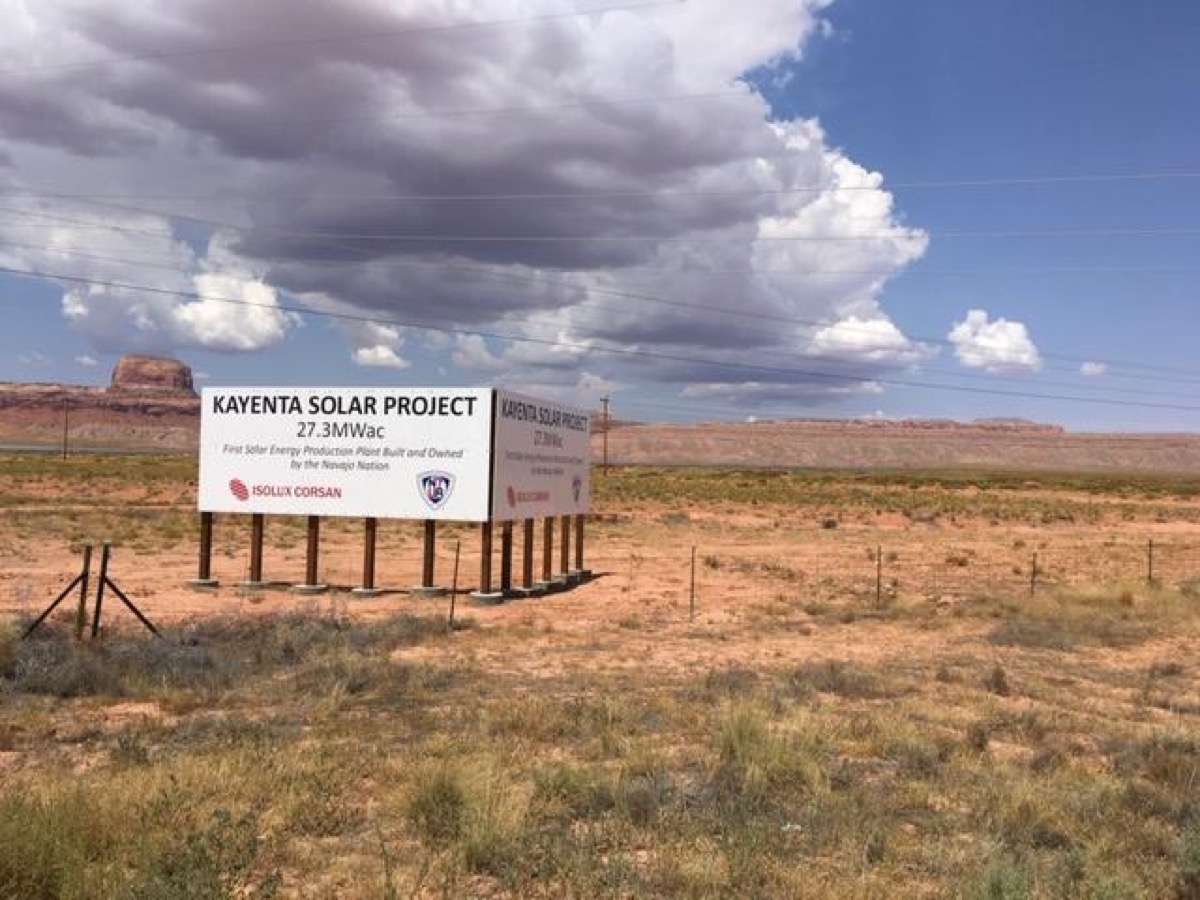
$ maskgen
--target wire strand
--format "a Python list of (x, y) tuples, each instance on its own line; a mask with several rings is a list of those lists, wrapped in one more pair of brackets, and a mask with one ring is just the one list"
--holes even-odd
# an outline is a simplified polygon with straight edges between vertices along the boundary
[(1138, 402), (1118, 399), (1004, 390), (881, 377), (869, 377), (802, 369), (768, 366), (630, 348), (538, 338), (453, 326), (441, 326), (394, 318), (342, 313), (299, 306), (246, 300), (188, 291), (181, 291), (59, 273), (43, 272), (0, 266), (0, 273), (41, 280), (53, 280), (99, 287), (228, 304), (273, 311), (400, 327), (423, 331), (478, 337), (579, 351), (583, 353), (599, 353), (655, 361), (677, 362), (731, 370), (760, 372), (798, 378), (857, 384), (873, 384), (983, 395), (1052, 400), (1136, 408), (1200, 412), (1200, 406)]

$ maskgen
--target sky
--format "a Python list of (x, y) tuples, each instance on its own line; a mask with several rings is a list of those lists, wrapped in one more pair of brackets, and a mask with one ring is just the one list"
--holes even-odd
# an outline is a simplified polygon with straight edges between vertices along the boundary
[(202, 385), (504, 385), (594, 408), (605, 395), (620, 418), (676, 421), (788, 417), (1025, 418), (1086, 430), (1200, 431), (1200, 362), (1195, 358), (1200, 245), (1199, 5), (1160, 0), (1150, 10), (1114, 0), (986, 3), (938, 0), (363, 0), (340, 2), (201, 0), (0, 0), (0, 380), (103, 383), (121, 353), (174, 356), (192, 364)]

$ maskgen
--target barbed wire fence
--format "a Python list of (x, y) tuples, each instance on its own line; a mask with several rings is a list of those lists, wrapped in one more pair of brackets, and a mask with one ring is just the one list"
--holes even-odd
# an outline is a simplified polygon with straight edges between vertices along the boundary
[[(796, 604), (836, 601), (865, 608), (915, 600), (949, 603), (988, 599), (1014, 602), (1064, 591), (1143, 586), (1183, 589), (1200, 597), (1200, 544), (1169, 535), (1140, 539), (1025, 536), (923, 540), (827, 532), (756, 543), (685, 531), (665, 548), (592, 531), (585, 561), (601, 582), (640, 609), (674, 618), (710, 615), (714, 606), (736, 613), (740, 607), (785, 602)], [(13, 560), (0, 567), (0, 599), (8, 611), (27, 615), (69, 575), (75, 560), (64, 558), (61, 571), (38, 560)], [(321, 573), (340, 609), (353, 613), (355, 602), (345, 594), (361, 580), (361, 552), (350, 552), (361, 536), (361, 523), (345, 520), (329, 530)], [(214, 571), (225, 586), (211, 606), (216, 615), (255, 603), (255, 593), (237, 586), (248, 578), (247, 523), (233, 522), (222, 531)], [(380, 529), (379, 585), (394, 595), (420, 583), (422, 555), (418, 534), (401, 526)], [(278, 589), (300, 581), (303, 549), (299, 522), (270, 523), (265, 555), (268, 581)], [(476, 528), (450, 526), (439, 533), (436, 557), (437, 582), (448, 587), (457, 543), (461, 549), (461, 590), (471, 590), (481, 562)], [(114, 557), (132, 591), (150, 600), (183, 586), (164, 581), (160, 567), (147, 564), (137, 543), (122, 547), (118, 541)], [(183, 572), (189, 568), (195, 551), (185, 535), (159, 558)], [(542, 551), (539, 528), (534, 567), (540, 576)], [(520, 572), (520, 545), (513, 569)]]
[[(749, 603), (781, 598), (840, 599), (879, 606), (905, 599), (955, 602), (982, 599), (1017, 601), (1060, 592), (1143, 586), (1196, 592), (1200, 603), (1200, 544), (1154, 539), (1138, 542), (1099, 541), (1028, 545), (1020, 539), (1006, 543), (895, 545), (850, 540), (824, 547), (817, 553), (793, 554), (782, 552), (779, 546), (697, 544), (676, 551), (647, 553), (634, 545), (624, 549), (606, 548), (592, 560), (633, 597), (667, 573), (687, 571), (687, 576), (672, 578), (677, 599), (692, 605), (692, 598), (682, 594), (714, 589), (739, 591)], [(664, 584), (654, 585), (660, 594)]]

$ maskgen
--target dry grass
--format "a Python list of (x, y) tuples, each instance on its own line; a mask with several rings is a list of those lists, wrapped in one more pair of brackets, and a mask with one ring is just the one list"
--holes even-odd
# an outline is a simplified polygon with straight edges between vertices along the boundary
[[(976, 481), (818, 476), (805, 500), (798, 480), (759, 498), (760, 474), (713, 476), (630, 472), (602, 484), (602, 508), (615, 517), (592, 534), (638, 547), (646, 562), (624, 559), (602, 603), (584, 593), (476, 611), (451, 635), (440, 612), (348, 614), (345, 601), (273, 614), (258, 605), (169, 626), (167, 643), (121, 629), (93, 645), (76, 646), (59, 624), (22, 644), (15, 619), (0, 622), (0, 898), (468, 897), (1063, 898), (1191, 898), (1200, 896), (1200, 602), (1193, 588), (1114, 582), (1087, 586), (1049, 577), (1038, 593), (992, 590), (980, 577), (979, 545), (966, 528), (935, 553), (954, 585), (922, 594), (899, 584), (876, 605), (872, 582), (850, 590), (829, 573), (837, 548), (873, 576), (877, 542), (894, 568), (916, 556), (931, 527), (905, 518), (892, 542), (863, 536), (880, 503), (941, 517), (969, 515)], [(1076, 516), (1086, 493), (1149, 518), (1164, 504), (1190, 504), (1189, 484), (1043, 483), (1027, 489), (998, 478), (971, 527), (988, 532), (994, 511), (1033, 518), (994, 542), (1025, 558), (1041, 538), (1033, 522), (1055, 507)], [(699, 615), (689, 622), (683, 574), (654, 565), (686, 536), (714, 542), (701, 556)], [(172, 536), (156, 536), (157, 524), (105, 508), (88, 512), (129, 530), (144, 567), (169, 557)], [(815, 552), (751, 559), (735, 543), (767, 527)], [(0, 475), (2, 489), (53, 508), (53, 490), (35, 470)], [(139, 461), (162, 498), (186, 495), (185, 469)], [(30, 554), (38, 544), (10, 514), (0, 524), (0, 537)], [(681, 508), (642, 515), (652, 492), (668, 493)], [(826, 506), (842, 502), (837, 530), (821, 528)], [(354, 522), (329, 529), (330, 541), (354, 542)], [(70, 517), (47, 511), (33, 524), (69, 528)], [(297, 528), (282, 522), (270, 533), (283, 542), (300, 539)], [(81, 484), (101, 503), (118, 488)]]
[[(653, 679), (586, 671), (534, 687), (519, 675), (480, 669), (470, 657), (489, 651), (518, 654), (524, 629), (487, 628), (446, 636), (443, 621), (406, 618), (368, 622), (293, 616), (211, 624), (191, 632), (192, 647), (169, 647), (146, 638), (79, 649), (58, 633), (10, 648), (0, 723), (13, 763), (0, 816), (0, 895), (18, 897), (460, 896), (739, 896), (1190, 897), (1198, 877), (1197, 824), (1200, 820), (1200, 747), (1189, 717), (1140, 704), (1134, 681), (1195, 693), (1194, 668), (1156, 661), (1131, 679), (1119, 654), (1073, 666), (1041, 645), (1009, 647), (1000, 668), (985, 632), (949, 657), (870, 665), (842, 662), (711, 670), (698, 682), (689, 673)], [(1148, 639), (1195, 622), (1152, 619)]]

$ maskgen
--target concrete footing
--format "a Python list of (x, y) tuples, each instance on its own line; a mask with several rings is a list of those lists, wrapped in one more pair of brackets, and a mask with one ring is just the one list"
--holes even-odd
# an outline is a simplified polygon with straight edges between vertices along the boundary
[(522, 599), (542, 596), (546, 593), (545, 589), (535, 584), (533, 587), (516, 587), (510, 590), (510, 596)]
[(409, 594), (414, 597), (430, 599), (449, 595), (449, 589), (444, 587), (436, 586), (420, 585), (422, 586), (414, 586), (409, 589)]
[(501, 592), (486, 592), (476, 591), (469, 595), (470, 601), (476, 605), (487, 606), (502, 604), (505, 600), (505, 595)]

